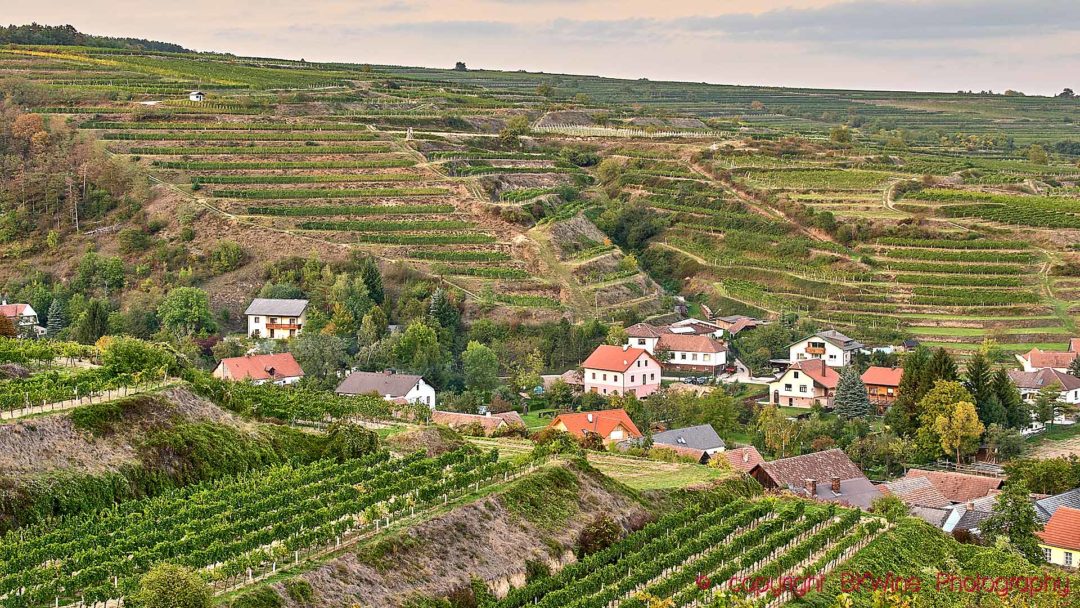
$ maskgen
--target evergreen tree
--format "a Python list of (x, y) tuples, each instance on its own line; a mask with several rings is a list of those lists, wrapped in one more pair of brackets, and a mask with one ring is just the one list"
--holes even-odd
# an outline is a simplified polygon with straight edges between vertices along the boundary
[(1031, 421), (1030, 407), (1024, 401), (1019, 391), (1008, 375), (1007, 371), (1003, 368), (999, 368), (993, 375), (991, 382), (992, 391), (1004, 414), (1005, 426), (1016, 429), (1023, 429), (1030, 425)]
[(834, 411), (840, 418), (849, 419), (861, 418), (871, 415), (874, 409), (869, 399), (866, 387), (861, 379), (856, 366), (848, 366), (843, 369), (840, 375), (834, 399)]
[(369, 257), (365, 257), (361, 263), (360, 272), (361, 277), (367, 288), (369, 297), (377, 304), (382, 304), (385, 298), (383, 283), (380, 271), (375, 261)]
[(1080, 356), (1076, 356), (1071, 363), (1068, 369), (1068, 373), (1076, 377), (1080, 377)]
[(54, 298), (49, 307), (47, 315), (47, 337), (55, 339), (63, 328), (65, 322), (63, 314), (63, 307), (58, 298)]
[(89, 303), (74, 330), (74, 336), (77, 341), (86, 344), (92, 344), (108, 332), (108, 311), (104, 302), (99, 299), (93, 299)]
[(992, 382), (993, 378), (990, 361), (983, 352), (978, 352), (967, 362), (964, 385), (975, 399), (975, 403), (980, 421), (986, 426), (993, 424), (1005, 425), (1006, 421), (1004, 410), (994, 393)]
[(460, 314), (455, 303), (446, 292), (442, 288), (438, 288), (432, 295), (430, 302), (429, 311), (430, 316), (443, 328), (453, 328), (457, 326), (460, 318)]
[(949, 353), (943, 348), (938, 348), (934, 352), (925, 370), (925, 374), (923, 382), (927, 387), (933, 387), (936, 381), (941, 380), (950, 381), (955, 381), (959, 379), (959, 374), (955, 361)]
[(917, 404), (931, 387), (924, 383), (925, 371), (930, 359), (930, 349), (920, 345), (917, 349), (905, 355), (903, 362), (903, 373), (898, 389), (897, 398), (887, 414), (887, 422), (899, 436), (907, 436), (913, 433), (917, 427), (918, 408)]

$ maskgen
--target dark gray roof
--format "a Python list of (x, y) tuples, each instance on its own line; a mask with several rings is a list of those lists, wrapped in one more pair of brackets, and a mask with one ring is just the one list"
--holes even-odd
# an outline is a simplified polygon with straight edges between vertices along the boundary
[(1080, 509), (1080, 488), (1075, 488), (1064, 493), (1041, 499), (1036, 501), (1036, 513), (1041, 522), (1046, 523), (1056, 510), (1062, 506), (1076, 509)]
[(654, 443), (703, 450), (707, 450), (725, 447), (725, 443), (716, 432), (710, 424), (701, 425), (671, 430), (655, 434), (652, 438)]
[(835, 330), (827, 330), (816, 333), (816, 336), (831, 343), (845, 351), (864, 348), (863, 344)]
[(924, 520), (938, 528), (942, 528), (951, 513), (951, 509), (938, 508), (918, 506), (915, 506), (910, 509), (911, 514)]
[(975, 529), (992, 514), (991, 512), (975, 510), (969, 510), (965, 509), (959, 520), (952, 530), (960, 530), (962, 531)]
[[(827, 502), (834, 502), (854, 507), (869, 509), (875, 499), (882, 496), (881, 492), (865, 477), (858, 477), (840, 481), (840, 493), (833, 492), (831, 481), (817, 482), (813, 498)], [(798, 494), (807, 495), (805, 486), (790, 485), (789, 489)]]
[(304, 299), (274, 299), (256, 298), (251, 302), (244, 315), (294, 316), (300, 316), (305, 310), (308, 304), (308, 300)]
[(376, 393), (383, 396), (396, 397), (404, 397), (423, 377), (416, 375), (391, 373), (387, 372), (352, 372), (341, 382), (335, 390), (336, 394), (357, 395)]

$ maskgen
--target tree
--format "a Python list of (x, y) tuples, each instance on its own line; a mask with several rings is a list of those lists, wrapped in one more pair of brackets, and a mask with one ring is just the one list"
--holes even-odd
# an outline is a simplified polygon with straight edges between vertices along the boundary
[(852, 142), (853, 138), (851, 129), (844, 125), (840, 125), (833, 127), (830, 131), (830, 139), (833, 143), (842, 144), (849, 144)]
[(322, 454), (324, 458), (331, 458), (341, 461), (357, 458), (377, 451), (379, 446), (379, 438), (377, 433), (358, 424), (338, 421), (330, 425), (327, 431), (327, 440)]
[(925, 376), (923, 380), (924, 385), (928, 387), (933, 387), (938, 380), (953, 381), (958, 380), (959, 376), (955, 361), (949, 353), (942, 347), (935, 350), (925, 370)]
[(1022, 429), (1031, 425), (1031, 409), (1024, 401), (1018, 389), (1009, 377), (1007, 371), (1003, 368), (999, 368), (994, 374), (992, 380), (992, 389), (996, 400), (1001, 406), (1005, 416), (1005, 423), (1009, 428)]
[(935, 421), (934, 429), (941, 439), (941, 447), (946, 453), (955, 452), (957, 464), (961, 463), (961, 454), (974, 452), (978, 445), (978, 440), (981, 436), (985, 428), (978, 418), (974, 403), (962, 401), (954, 404), (949, 415), (938, 415)]
[(926, 371), (931, 355), (929, 349), (923, 346), (919, 347), (905, 355), (902, 363), (903, 371), (895, 402), (887, 414), (886, 419), (898, 435), (905, 436), (913, 433), (917, 425), (918, 412), (917, 405), (931, 387), (925, 384)]
[(847, 420), (869, 416), (875, 411), (869, 399), (867, 389), (860, 376), (858, 370), (853, 364), (844, 368), (841, 373), (834, 398), (834, 411), (840, 417)]
[(627, 331), (621, 324), (613, 323), (609, 328), (605, 340), (605, 344), (619, 346), (629, 343), (629, 338)]
[(208, 608), (212, 606), (213, 592), (209, 585), (195, 572), (185, 567), (167, 563), (158, 563), (140, 579), (138, 590), (133, 595), (134, 602), (143, 608)]
[(454, 70), (457, 71), (467, 71), (466, 63), (461, 61), (457, 61), (455, 64)]
[(1015, 459), (1006, 464), (1005, 468), (1008, 478), (1007, 484), (1023, 482), (1030, 490), (1036, 493), (1052, 495), (1062, 493), (1074, 488), (1080, 486), (1080, 457), (1071, 454), (1068, 458), (1061, 457), (1042, 459), (1035, 458), (1025, 459)]
[(375, 260), (369, 257), (364, 257), (360, 263), (360, 274), (363, 281), (367, 288), (369, 297), (377, 304), (383, 304), (385, 296), (383, 283), (381, 273)]
[(969, 360), (966, 367), (964, 385), (974, 398), (980, 420), (985, 425), (997, 424), (1002, 425), (1007, 422), (1005, 411), (995, 394), (993, 383), (993, 375), (989, 359), (981, 352), (976, 352)]
[(124, 336), (111, 336), (102, 340), (101, 353), (102, 365), (113, 374), (134, 374), (140, 372), (152, 372), (163, 371), (175, 368), (177, 364), (176, 358), (173, 354), (161, 347), (138, 339)]
[(434, 385), (439, 386), (445, 378), (446, 368), (446, 360), (435, 329), (424, 323), (418, 321), (409, 325), (398, 341), (394, 345), (392, 352), (393, 357), (397, 365), (413, 373), (424, 376), (426, 380)]
[(973, 402), (974, 398), (960, 382), (940, 380), (934, 383), (933, 388), (918, 402), (919, 416), (919, 426), (916, 433), (918, 448), (921, 458), (932, 459), (940, 456), (942, 452), (942, 439), (936, 428), (937, 419), (942, 416), (947, 417), (953, 413), (955, 404), (961, 402)]
[(884, 495), (872, 500), (870, 512), (883, 516), (890, 522), (895, 522), (908, 515), (909, 510), (906, 504), (898, 497), (891, 495)]
[(14, 324), (10, 318), (0, 314), (0, 337), (13, 338), (17, 338), (18, 333)]
[(178, 337), (190, 336), (205, 333), (211, 333), (217, 329), (210, 310), (208, 294), (204, 291), (193, 287), (179, 287), (171, 290), (162, 301), (158, 308), (158, 313), (163, 328), (169, 331)]
[(760, 410), (756, 421), (758, 430), (762, 435), (765, 447), (772, 451), (778, 458), (782, 458), (794, 455), (796, 442), (800, 434), (801, 428), (797, 423), (781, 413), (775, 405), (767, 405)]
[(1076, 356), (1070, 364), (1068, 369), (1068, 373), (1073, 376), (1080, 378), (1080, 356)]
[(62, 304), (58, 298), (54, 298), (49, 307), (47, 315), (47, 324), (46, 328), (48, 337), (55, 339), (63, 328), (65, 323)]
[(1027, 156), (1028, 160), (1033, 164), (1044, 165), (1048, 164), (1049, 160), (1047, 152), (1045, 148), (1038, 144), (1034, 144), (1028, 149)]
[(346, 342), (338, 336), (316, 333), (303, 332), (290, 342), (290, 350), (303, 370), (306, 376), (321, 380), (336, 378), (339, 371), (345, 368), (348, 358)]
[(457, 327), (460, 317), (460, 312), (456, 304), (447, 292), (440, 287), (435, 290), (431, 297), (429, 308), (429, 316), (440, 326), (448, 329)]
[(985, 539), (993, 543), (1001, 539), (1007, 540), (1008, 545), (1017, 551), (1033, 564), (1041, 564), (1045, 562), (1036, 533), (1041, 527), (1037, 519), (1034, 505), (1030, 499), (1028, 487), (1022, 482), (1007, 483), (1003, 492), (997, 497), (990, 516), (982, 522), (979, 529)]
[(544, 362), (543, 357), (538, 350), (533, 350), (525, 355), (523, 359), (516, 364), (513, 374), (514, 389), (524, 392), (530, 392), (538, 386), (542, 385), (541, 373), (543, 369)]
[(363, 317), (359, 332), (359, 341), (361, 346), (369, 346), (382, 339), (386, 334), (388, 330), (388, 321), (385, 314), (380, 306), (375, 306)]
[(498, 376), (499, 364), (498, 357), (492, 349), (476, 341), (470, 341), (461, 356), (465, 385), (470, 390), (491, 391), (498, 385)]
[(105, 302), (99, 299), (92, 299), (80, 317), (73, 331), (75, 340), (85, 344), (91, 344), (108, 333), (109, 314)]
[(1032, 412), (1038, 422), (1049, 425), (1052, 429), (1053, 422), (1059, 411), (1061, 404), (1060, 398), (1062, 387), (1057, 381), (1042, 387), (1037, 393), (1032, 406)]
[(987, 428), (985, 440), (989, 450), (995, 457), (997, 462), (1010, 460), (1021, 454), (1024, 444), (1024, 438), (1018, 430), (1001, 426), (997, 424), (992, 424)]

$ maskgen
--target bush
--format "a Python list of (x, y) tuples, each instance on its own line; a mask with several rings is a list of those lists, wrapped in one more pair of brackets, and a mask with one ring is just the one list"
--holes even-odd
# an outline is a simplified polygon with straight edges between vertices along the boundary
[(210, 254), (209, 262), (212, 270), (216, 273), (223, 273), (238, 269), (246, 262), (247, 255), (243, 248), (238, 244), (232, 241), (222, 241)]
[(356, 424), (338, 421), (333, 423), (329, 428), (327, 435), (327, 444), (324, 451), (324, 457), (344, 460), (358, 458), (376, 451), (379, 447), (379, 437), (375, 432)]
[(583, 528), (579, 536), (577, 544), (577, 554), (579, 559), (608, 547), (620, 538), (622, 530), (609, 515), (601, 514)]
[(162, 563), (155, 566), (140, 580), (138, 589), (131, 599), (133, 604), (142, 608), (208, 608), (212, 605), (213, 593), (208, 584), (194, 572), (187, 568), (172, 564)]
[(230, 608), (281, 608), (284, 604), (283, 600), (279, 594), (270, 587), (261, 587), (243, 594), (230, 603)]
[(284, 582), (284, 587), (288, 596), (295, 602), (306, 604), (311, 602), (314, 597), (314, 593), (312, 587), (306, 580), (300, 579), (292, 579)]

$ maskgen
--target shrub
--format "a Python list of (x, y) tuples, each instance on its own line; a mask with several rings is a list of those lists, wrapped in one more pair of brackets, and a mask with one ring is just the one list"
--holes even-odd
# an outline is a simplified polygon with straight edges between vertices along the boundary
[(142, 608), (208, 608), (212, 605), (213, 593), (208, 584), (194, 572), (187, 568), (173, 564), (161, 563), (154, 567), (141, 578), (138, 589), (131, 599)]
[(577, 544), (577, 552), (579, 559), (608, 547), (620, 538), (622, 530), (609, 515), (601, 514), (583, 528), (579, 536)]
[(283, 600), (277, 592), (269, 587), (260, 587), (241, 595), (230, 604), (230, 608), (281, 608), (284, 604)]

